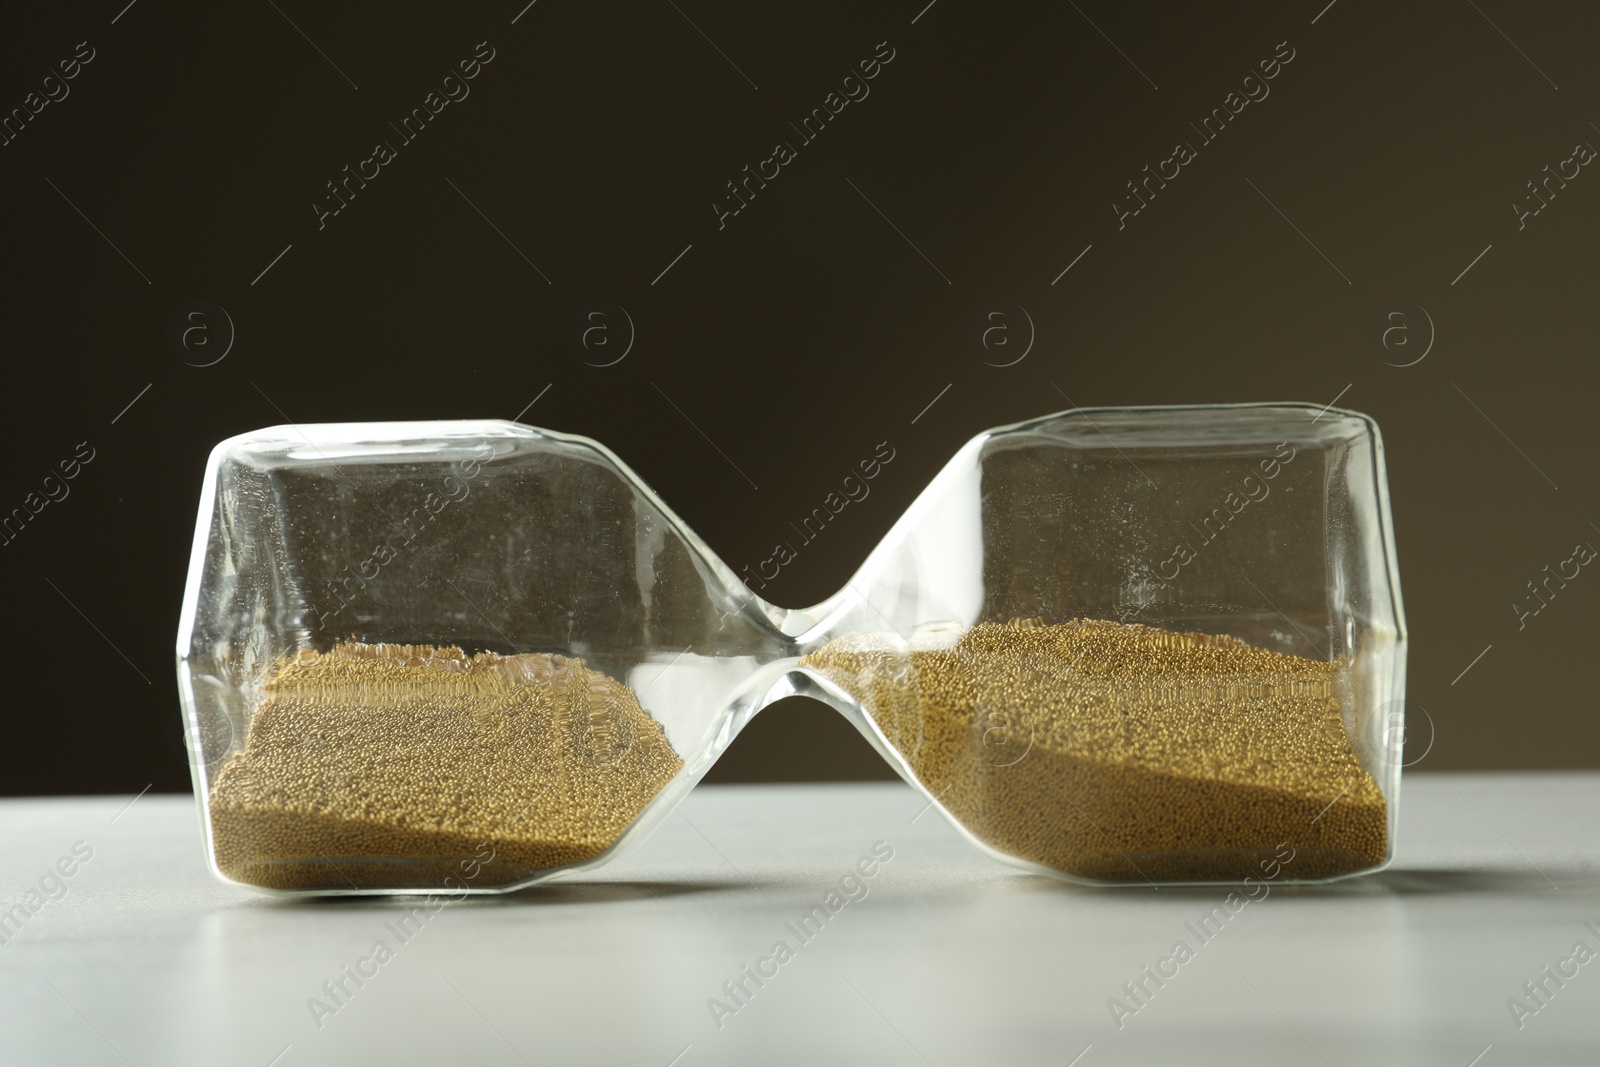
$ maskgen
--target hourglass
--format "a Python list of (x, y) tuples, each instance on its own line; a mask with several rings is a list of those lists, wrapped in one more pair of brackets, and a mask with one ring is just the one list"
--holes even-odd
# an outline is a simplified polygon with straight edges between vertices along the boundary
[(228, 882), (288, 893), (498, 892), (593, 868), (646, 837), (766, 704), (797, 693), (831, 704), (977, 849), (1025, 870), (1098, 885), (1329, 879), (1382, 868), (1394, 851), (1405, 640), (1380, 433), (1370, 417), (1337, 409), (1274, 404), (1077, 410), (985, 431), (960, 448), (834, 597), (804, 610), (772, 605), (723, 562), (615, 454), (591, 439), (500, 421), (335, 424), (268, 428), (219, 443), (207, 466), (178, 638), (179, 689), (211, 869)]

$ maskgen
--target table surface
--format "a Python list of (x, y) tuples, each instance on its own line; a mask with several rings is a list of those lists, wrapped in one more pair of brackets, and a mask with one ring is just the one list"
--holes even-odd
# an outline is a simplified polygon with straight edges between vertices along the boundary
[[(1415, 775), (1405, 781), (1397, 861), (1386, 872), (1329, 886), (1273, 886), (1203, 942), (1191, 928), (1227, 898), (1227, 888), (1091, 889), (1012, 871), (979, 855), (904, 785), (701, 786), (641, 848), (579, 881), (447, 905), (396, 936), (396, 922), (419, 902), (385, 897), (303, 901), (269, 897), (216, 882), (205, 868), (196, 810), (190, 797), (153, 796), (0, 801), (0, 900), (15, 903), (42, 885), (56, 895), (0, 945), (0, 1063), (89, 1065), (608, 1064), (691, 1067), (717, 1063), (1029, 1064), (1430, 1065), (1593, 1064), (1600, 1060), (1600, 962), (1577, 962), (1576, 943), (1600, 952), (1600, 773)], [(815, 934), (796, 927), (874, 847), (893, 854)], [(1190, 957), (1138, 1000), (1124, 990), (1181, 942)], [(344, 971), (371, 957), (378, 941), (390, 949), (359, 987)], [(45, 874), (66, 856), (65, 896)], [(331, 999), (322, 984), (343, 979), (347, 993)], [(1543, 979), (1547, 993), (1535, 1001), (1523, 983)], [(723, 983), (742, 980), (749, 995), (729, 997)], [(743, 967), (775, 972), (758, 986)]]

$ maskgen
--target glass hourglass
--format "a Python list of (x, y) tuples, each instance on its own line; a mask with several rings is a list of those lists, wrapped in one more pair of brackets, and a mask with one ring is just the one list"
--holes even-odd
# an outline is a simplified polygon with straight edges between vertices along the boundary
[(837, 595), (802, 611), (771, 605), (710, 551), (618, 457), (593, 440), (498, 420), (270, 427), (219, 443), (206, 471), (178, 639), (179, 688), (209, 860), (220, 879), (270, 891), (324, 893), (503, 891), (598, 866), (650, 833), (766, 704), (799, 693), (832, 705), (976, 848), (1025, 870), (1098, 885), (1321, 880), (1380, 869), (1394, 852), (1406, 645), (1380, 435), (1368, 416), (1307, 404), (1077, 410), (987, 431), (950, 459)]

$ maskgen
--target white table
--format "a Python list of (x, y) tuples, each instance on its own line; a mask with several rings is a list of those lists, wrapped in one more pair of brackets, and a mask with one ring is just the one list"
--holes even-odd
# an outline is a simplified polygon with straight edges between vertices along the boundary
[[(195, 808), (188, 797), (103, 798), (0, 801), (0, 899), (16, 900), (80, 840), (94, 855), (66, 880), (67, 894), (30, 917), (0, 950), (0, 1064), (177, 1065), (552, 1064), (872, 1063), (876, 1065), (1173, 1064), (1495, 1067), (1600, 1063), (1600, 958), (1583, 966), (1519, 1029), (1506, 1003), (1547, 964), (1555, 968), (1579, 940), (1600, 953), (1600, 774), (1412, 775), (1404, 785), (1399, 859), (1387, 873), (1324, 887), (1281, 887), (1239, 911), (1206, 945), (1187, 929), (1226, 897), (1225, 889), (1091, 890), (1013, 872), (976, 854), (904, 785), (700, 787), (647, 844), (586, 881), (446, 906), (403, 943), (388, 927), (410, 906), (393, 899), (282, 900), (220, 885), (205, 870)], [(808, 943), (790, 930), (880, 840), (894, 856)], [(1107, 1001), (1138, 979), (1182, 938), (1195, 953), (1117, 1029)], [(722, 990), (783, 940), (794, 954), (717, 1026), (708, 999), (738, 1005)], [(383, 940), (394, 955), (317, 1021), (307, 1004)]]

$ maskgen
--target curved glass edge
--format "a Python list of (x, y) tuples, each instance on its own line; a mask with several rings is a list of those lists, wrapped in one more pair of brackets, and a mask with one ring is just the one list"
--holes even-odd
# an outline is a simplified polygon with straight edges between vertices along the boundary
[[(623, 461), (603, 445), (585, 437), (538, 429), (503, 420), (451, 420), (447, 421), (313, 424), (269, 427), (228, 438), (213, 447), (205, 467), (176, 642), (177, 677), (195, 802), (198, 807), (208, 866), (220, 881), (277, 896), (370, 895), (398, 896), (462, 891), (450, 888), (390, 887), (283, 889), (239, 881), (222, 872), (216, 860), (216, 843), (209, 805), (211, 779), (221, 763), (204, 751), (200, 696), (191, 667), (205, 655), (195, 645), (200, 604), (208, 581), (209, 550), (221, 497), (221, 481), (229, 464), (268, 468), (291, 465), (298, 460), (352, 464), (444, 456), (462, 442), (499, 441), (502, 451), (515, 451), (517, 442), (549, 441), (573, 447), (622, 479), (646, 507), (653, 507), (706, 566), (728, 597), (756, 608), (776, 651), (786, 642), (780, 633), (784, 612), (753, 595), (679, 516)], [(744, 692), (769, 677), (758, 669), (746, 676), (739, 692), (715, 700), (720, 709), (695, 722), (684, 765), (606, 850), (577, 863), (540, 870), (523, 879), (492, 886), (469, 886), (465, 891), (477, 895), (503, 893), (602, 865), (643, 840), (709, 769), (751, 714), (775, 698)], [(643, 694), (633, 679), (619, 679)]]
[(546, 439), (589, 451), (607, 463), (678, 532), (724, 586), (724, 591), (751, 600), (777, 635), (784, 638), (795, 611), (774, 605), (754, 593), (631, 466), (604, 444), (586, 436), (551, 430), (503, 419), (301, 424), (272, 426), (227, 438), (212, 448), (204, 474), (176, 643), (179, 660), (185, 659), (191, 646), (205, 560), (206, 546), (214, 514), (220, 468), (224, 461), (256, 458), (275, 448), (287, 459), (299, 458), (287, 450), (309, 450), (308, 458), (357, 462), (364, 458), (382, 460), (405, 454), (421, 455), (444, 450), (440, 442), (456, 438), (473, 439), (484, 437)]
[[(791, 618), (811, 621), (805, 630), (791, 631), (799, 647), (816, 644), (823, 635), (837, 636), (834, 628), (864, 600), (858, 589), (870, 587), (905, 542), (914, 539), (916, 532), (972, 468), (986, 446), (992, 442), (1037, 435), (1062, 439), (1064, 429), (1081, 430), (1084, 442), (1102, 444), (1124, 431), (1134, 432), (1147, 441), (1157, 414), (1172, 422), (1173, 444), (1199, 444), (1208, 438), (1201, 432), (1221, 429), (1211, 420), (1184, 425), (1183, 416), (1209, 417), (1221, 412), (1266, 416), (1305, 415), (1324, 441), (1366, 438), (1372, 446), (1371, 459), (1376, 475), (1375, 492), (1395, 633), (1402, 643), (1406, 635), (1400, 600), (1382, 439), (1375, 420), (1366, 414), (1347, 409), (1295, 401), (1218, 404), (1074, 408), (988, 429), (967, 440), (896, 520), (841, 590), (813, 607), (787, 613)], [(1238, 423), (1225, 424), (1224, 440), (1237, 441)], [(1272, 435), (1260, 433), (1262, 442)]]
[[(203, 479), (177, 639), (177, 656), (184, 659), (190, 646), (206, 545), (215, 506), (217, 476), (222, 460), (256, 446), (309, 447), (320, 459), (393, 456), (401, 442), (454, 437), (475, 437), (490, 433), (548, 439), (591, 450), (608, 461), (693, 547), (726, 587), (757, 604), (779, 634), (801, 646), (811, 642), (850, 609), (851, 585), (870, 574), (886, 548), (904, 540), (951, 482), (960, 478), (971, 458), (991, 440), (1028, 434), (1081, 419), (1092, 435), (1103, 436), (1122, 428), (1113, 420), (1130, 415), (1147, 434), (1153, 412), (1177, 419), (1187, 413), (1208, 414), (1224, 411), (1271, 413), (1316, 413), (1313, 424), (1332, 414), (1329, 428), (1344, 420), (1358, 423), (1372, 444), (1380, 520), (1396, 635), (1403, 642), (1406, 636), (1395, 556), (1383, 446), (1377, 424), (1370, 416), (1346, 409), (1298, 402), (1255, 402), (1235, 404), (1171, 405), (1077, 408), (990, 428), (969, 439), (941, 469), (892, 526), (842, 590), (818, 604), (802, 609), (781, 608), (749, 588), (629, 464), (604, 444), (589, 437), (498, 419), (280, 425), (240, 434), (218, 443), (210, 454)], [(326, 446), (365, 445), (366, 449), (328, 453)]]
[[(1063, 426), (1079, 423), (1086, 445), (1111, 440), (1124, 428), (1149, 442), (1153, 413), (1173, 420), (1171, 444), (1203, 443), (1205, 430), (1230, 443), (1238, 442), (1239, 423), (1213, 419), (1220, 411), (1261, 416), (1261, 440), (1274, 439), (1284, 417), (1301, 416), (1317, 429), (1305, 435), (1313, 441), (1343, 442), (1360, 446), (1368, 467), (1362, 479), (1371, 496), (1370, 555), (1374, 569), (1368, 581), (1376, 593), (1367, 622), (1392, 638), (1392, 646), (1374, 662), (1364, 662), (1365, 686), (1359, 702), (1383, 718), (1361, 730), (1362, 735), (1382, 730), (1383, 744), (1363, 747), (1363, 763), (1378, 782), (1387, 804), (1385, 854), (1379, 863), (1317, 878), (1277, 876), (1275, 884), (1323, 885), (1381, 871), (1393, 862), (1398, 837), (1407, 642), (1382, 436), (1374, 418), (1352, 410), (1300, 402), (1073, 409), (993, 428), (967, 441), (893, 525), (841, 591), (807, 612), (816, 622), (795, 639), (804, 653), (844, 634), (881, 629), (881, 621), (893, 619), (897, 631), (910, 649), (926, 638), (938, 643), (958, 638), (961, 625), (947, 627), (942, 636), (899, 614), (903, 598), (895, 596), (890, 568), (919, 531), (937, 524), (935, 513), (963, 490), (975, 501), (979, 494), (976, 475), (983, 451), (991, 442), (1035, 436), (1060, 437)], [(975, 849), (1008, 866), (1075, 884), (1094, 887), (1147, 886), (1149, 881), (1088, 879), (1013, 856), (979, 840), (920, 780), (854, 698), (822, 676), (799, 667), (808, 680), (802, 691), (845, 715), (898, 773)], [(1243, 881), (1211, 880), (1162, 880), (1161, 887), (1237, 885)], [(1183, 415), (1205, 416), (1208, 425), (1183, 425)]]
[(1386, 452), (1379, 426), (1369, 416), (1351, 412), (1352, 416), (1362, 419), (1369, 428), (1378, 527), (1386, 585), (1389, 592), (1388, 610), (1395, 635), (1395, 643), (1385, 706), (1389, 709), (1383, 758), (1386, 774), (1381, 784), (1387, 800), (1387, 854), (1378, 871), (1388, 866), (1394, 858), (1398, 841), (1404, 757), (1408, 631), (1403, 604), (1388, 482)]
[[(447, 892), (478, 896), (510, 893), (599, 867), (644, 842), (710, 768), (753, 716), (773, 701), (792, 695), (811, 696), (844, 715), (892, 767), (978, 851), (1014, 868), (1089, 887), (1143, 886), (1147, 882), (1086, 879), (1000, 852), (975, 837), (920, 781), (857, 702), (817, 673), (793, 666), (794, 655), (761, 667), (726, 708), (709, 747), (685, 765), (608, 849), (582, 862), (546, 869), (516, 883), (459, 889), (391, 888), (284, 890), (240, 882), (223, 874), (216, 864), (207, 801), (208, 769), (201, 752), (194, 698), (186, 669), (222, 461), (254, 446), (308, 447), (327, 460), (309, 434), (326, 445), (366, 446), (370, 449), (338, 453), (343, 460), (392, 455), (400, 442), (494, 433), (548, 439), (586, 448), (608, 461), (685, 539), (728, 590), (754, 603), (793, 653), (817, 643), (854, 608), (873, 605), (854, 588), (857, 581), (871, 576), (953, 482), (967, 475), (973, 459), (990, 440), (1028, 434), (1079, 419), (1101, 437), (1120, 415), (1145, 420), (1153, 412), (1173, 416), (1224, 411), (1317, 413), (1312, 423), (1334, 414), (1328, 426), (1356, 424), (1368, 442), (1390, 622), (1397, 641), (1388, 691), (1392, 702), (1403, 702), (1407, 634), (1400, 591), (1383, 443), (1375, 420), (1361, 412), (1300, 402), (1264, 403), (1076, 408), (988, 429), (965, 442), (892, 526), (843, 590), (810, 609), (787, 609), (772, 604), (750, 589), (624, 460), (594, 439), (500, 419), (318, 424), (269, 427), (228, 438), (213, 447), (204, 473), (176, 643), (180, 694), (190, 747), (191, 774), (210, 870), (220, 881), (273, 896), (428, 896)], [(1393, 859), (1398, 826), (1400, 763), (1396, 755), (1385, 778), (1389, 828), (1386, 857), (1380, 864), (1319, 879), (1275, 878), (1277, 884), (1324, 884), (1383, 870)], [(1243, 884), (1227, 880), (1161, 881), (1163, 887)]]

